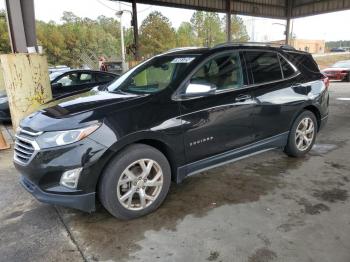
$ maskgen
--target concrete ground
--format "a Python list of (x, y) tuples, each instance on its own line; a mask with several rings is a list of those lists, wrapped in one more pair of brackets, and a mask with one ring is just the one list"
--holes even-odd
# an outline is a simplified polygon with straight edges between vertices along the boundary
[(281, 261), (350, 262), (350, 203), (349, 199), (350, 179), (350, 100), (338, 100), (338, 98), (350, 98), (350, 83), (333, 83), (330, 88), (331, 94), (330, 117), (328, 125), (318, 136), (317, 143), (308, 156), (302, 159), (289, 158), (280, 151), (274, 151), (211, 170), (185, 180), (184, 184), (172, 186), (170, 194), (159, 210), (148, 216), (133, 221), (120, 221), (112, 217), (101, 207), (92, 215), (73, 210), (39, 203), (28, 194), (18, 183), (19, 176), (12, 164), (12, 150), (0, 151), (0, 261), (237, 261), (258, 262)]

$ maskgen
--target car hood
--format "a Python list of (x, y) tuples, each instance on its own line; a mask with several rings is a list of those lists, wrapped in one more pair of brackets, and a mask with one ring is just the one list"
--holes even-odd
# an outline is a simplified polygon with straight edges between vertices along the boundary
[(331, 68), (327, 68), (321, 71), (324, 71), (322, 72), (333, 71), (340, 71), (349, 70), (350, 68), (343, 68), (333, 67), (329, 67)]
[(137, 105), (146, 99), (149, 95), (138, 95), (126, 93), (112, 93), (105, 91), (99, 91), (95, 89), (90, 91), (72, 96), (63, 98), (58, 100), (53, 100), (48, 103), (43, 105), (41, 109), (25, 118), (21, 121), (20, 126), (29, 130), (38, 131), (49, 131), (73, 129), (88, 125), (92, 123), (100, 121), (107, 115), (126, 108)]

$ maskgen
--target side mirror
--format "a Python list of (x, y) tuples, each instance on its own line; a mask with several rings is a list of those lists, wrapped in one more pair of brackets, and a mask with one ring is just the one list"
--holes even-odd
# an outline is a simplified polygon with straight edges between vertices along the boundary
[(52, 86), (52, 88), (57, 89), (58, 88), (62, 88), (63, 87), (62, 83), (53, 83)]
[(207, 95), (214, 94), (217, 88), (215, 85), (204, 83), (206, 84), (194, 83), (189, 83), (186, 89), (185, 94), (186, 97), (204, 96)]

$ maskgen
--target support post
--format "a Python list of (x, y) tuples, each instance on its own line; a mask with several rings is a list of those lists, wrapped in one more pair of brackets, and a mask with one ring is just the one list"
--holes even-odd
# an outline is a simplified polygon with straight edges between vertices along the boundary
[(230, 1), (232, 0), (226, 0), (226, 28), (227, 38), (227, 42), (231, 42), (232, 40), (231, 23), (231, 3)]
[(27, 52), (26, 38), (25, 35), (23, 21), (21, 5), (21, 1), (19, 0), (5, 0), (8, 25), (10, 40), (11, 44), (12, 52), (20, 52), (24, 53)]
[(287, 18), (286, 22), (285, 39), (285, 44), (288, 45), (290, 44), (290, 22), (292, 14), (292, 8), (293, 0), (286, 0), (286, 16)]
[(26, 40), (26, 45), (28, 49), (28, 51), (34, 52), (38, 51), (37, 48), (36, 28), (35, 23), (35, 18), (34, 1), (32, 0), (22, 0), (21, 3), (21, 7), (23, 19), (23, 23)]
[(52, 93), (48, 73), (48, 66), (46, 57), (36, 53), (37, 49), (37, 45), (35, 25), (34, 0), (5, 0), (8, 22), (9, 32), (12, 49), (14, 54), (1, 55), (0, 59), (6, 91), (8, 98), (12, 121), (14, 129), (18, 127), (20, 120), (35, 111), (39, 109), (41, 105), (52, 99)]
[(41, 105), (52, 99), (52, 93), (48, 73), (48, 64), (45, 56), (37, 54), (9, 54), (0, 56), (1, 64), (4, 74), (4, 79), (11, 115), (14, 131), (17, 128), (21, 119), (38, 110)]
[(285, 44), (288, 45), (289, 45), (290, 41), (290, 18), (287, 18), (286, 28), (285, 33)]
[(132, 18), (133, 30), (134, 36), (135, 54), (135, 60), (138, 61), (140, 60), (139, 49), (139, 36), (138, 29), (137, 12), (137, 5), (136, 0), (133, 0), (132, 3)]

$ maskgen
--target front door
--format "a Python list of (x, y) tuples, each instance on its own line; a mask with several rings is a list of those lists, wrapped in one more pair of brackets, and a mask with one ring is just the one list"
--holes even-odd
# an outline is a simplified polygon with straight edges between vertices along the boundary
[[(255, 103), (249, 88), (245, 88), (246, 77), (244, 77), (239, 52), (231, 52), (212, 57), (194, 73), (185, 89), (180, 105), (184, 131), (184, 139), (187, 161), (191, 162), (247, 145), (253, 141), (253, 128), (252, 114)], [(204, 94), (197, 90), (198, 96), (189, 93), (189, 89), (200, 89), (202, 86), (204, 91), (209, 85), (213, 91)]]

